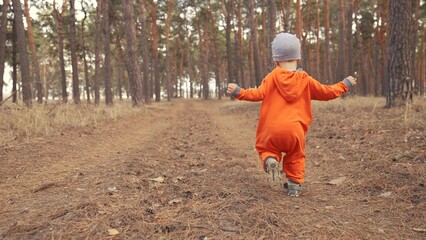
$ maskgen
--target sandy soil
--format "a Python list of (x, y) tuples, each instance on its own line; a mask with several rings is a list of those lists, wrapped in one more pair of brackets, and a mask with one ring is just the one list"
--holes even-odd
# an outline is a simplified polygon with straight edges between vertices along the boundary
[[(298, 198), (287, 197), (283, 191), (275, 191), (269, 188), (254, 148), (255, 132), (260, 104), (225, 100), (175, 100), (169, 103), (155, 103), (145, 107), (137, 117), (65, 131), (60, 135), (34, 139), (27, 143), (15, 144), (0, 149), (0, 239), (401, 239), (426, 239), (426, 105), (414, 106), (408, 114), (409, 119), (404, 121), (404, 109), (387, 110), (375, 105), (350, 105), (344, 100), (337, 100), (333, 103), (314, 103), (314, 120), (307, 138), (307, 176), (302, 195)], [(333, 185), (330, 180), (342, 180)]]

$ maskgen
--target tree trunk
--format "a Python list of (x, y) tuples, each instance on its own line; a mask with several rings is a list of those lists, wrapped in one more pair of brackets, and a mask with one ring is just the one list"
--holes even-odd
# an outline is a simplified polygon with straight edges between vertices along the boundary
[(258, 45), (257, 30), (256, 32), (257, 26), (254, 15), (255, 7), (255, 1), (253, 0), (249, 0), (249, 20), (251, 32), (251, 41), (253, 50), (254, 70), (254, 71), (256, 86), (260, 86), (261, 83), (263, 79), (262, 78), (262, 74)]
[(275, 68), (274, 62), (272, 56), (271, 43), (273, 40), (275, 36), (276, 32), (275, 23), (276, 25), (276, 8), (275, 1), (273, 0), (267, 0), (268, 2), (268, 37), (266, 43), (267, 43), (266, 47), (267, 55), (267, 60), (268, 72)]
[(283, 26), (284, 32), (289, 32), (291, 31), (290, 26), (290, 16), (291, 14), (290, 9), (290, 5), (291, 1), (289, 0), (281, 0), (283, 12)]
[(22, 8), (20, 0), (12, 0), (13, 4), (14, 15), (17, 33), (17, 44), (19, 55), (19, 59), (21, 74), (22, 87), (23, 101), (27, 107), (31, 107), (32, 103), (31, 90), (30, 68), (29, 66), (27, 48), (25, 32), (23, 21), (23, 17)]
[[(419, 50), (419, 57), (417, 71), (418, 69), (418, 78), (417, 78), (419, 90), (419, 96), (425, 96), (426, 84), (425, 80), (426, 76), (426, 68), (423, 66), (426, 66), (426, 50), (425, 46), (426, 38), (426, 31), (422, 31), (422, 35), (418, 36), (421, 38), (421, 44)], [(422, 29), (425, 29), (425, 23), (422, 24)]]
[(33, 72), (32, 70), (33, 78), (35, 80), (35, 84), (37, 95), (36, 93), (37, 99), (37, 103), (41, 104), (43, 101), (43, 90), (40, 75), (40, 69), (37, 55), (35, 42), (33, 33), (32, 24), (29, 14), (28, 0), (24, 0), (25, 15), (26, 19), (27, 27), (28, 39), (31, 51), (32, 62)]
[[(311, 14), (305, 14), (304, 13), (305, 17), (301, 14), (300, 14), (302, 30), (301, 31), (301, 44), (302, 56), (301, 62), (303, 63), (303, 67), (309, 72), (313, 71), (312, 70), (311, 59), (311, 52), (310, 48), (311, 44), (307, 41), (307, 34), (311, 32), (310, 15)], [(310, 1), (307, 1), (305, 5), (305, 10), (304, 12), (310, 13), (311, 11), (310, 10), (311, 6)]]
[(242, 4), (242, 0), (238, 0), (237, 16), (238, 20), (238, 29), (237, 34), (239, 51), (238, 56), (238, 58), (239, 64), (235, 67), (238, 68), (240, 79), (241, 86), (244, 88), (246, 88), (246, 84), (244, 74), (244, 63), (245, 61), (243, 59), (243, 36), (242, 38), (243, 33), (242, 16), (241, 12)]
[(353, 50), (352, 52), (353, 46), (353, 35), (352, 30), (353, 26), (353, 2), (351, 1), (347, 1), (346, 4), (348, 4), (347, 8), (346, 17), (347, 15), (346, 26), (346, 41), (345, 48), (346, 52), (347, 70), (346, 74), (348, 75), (352, 75), (353, 73)]
[(103, 7), (103, 15), (102, 13), (103, 20), (102, 22), (103, 26), (104, 40), (103, 44), (104, 50), (104, 75), (105, 95), (105, 101), (107, 106), (112, 106), (113, 104), (113, 95), (112, 86), (110, 56), (110, 34), (109, 13), (109, 9), (110, 1), (108, 0), (104, 2)]
[(53, 5), (53, 12), (54, 18), (56, 22), (57, 28), (58, 46), (59, 64), (61, 76), (61, 81), (62, 97), (63, 103), (66, 103), (68, 99), (67, 87), (66, 76), (65, 68), (64, 49), (64, 43), (63, 38), (64, 32), (63, 25), (63, 21), (66, 10), (66, 1), (63, 2), (62, 10), (60, 14), (56, 7), (56, 3), (54, 0)]
[(6, 47), (7, 29), (8, 21), (7, 17), (7, 13), (9, 6), (10, 0), (4, 0), (4, 1), (2, 9), (2, 14), (0, 18), (0, 102), (4, 101), (3, 100), (3, 92), (4, 78), (3, 80), (5, 65), (5, 53)]
[(232, 27), (231, 22), (233, 17), (232, 12), (232, 10), (233, 0), (227, 0), (226, 3), (226, 15), (225, 19), (226, 25), (225, 33), (226, 39), (226, 45), (227, 65), (227, 82), (230, 83), (234, 83), (236, 79), (233, 78), (233, 67), (232, 48), (231, 37)]
[[(233, 66), (232, 70), (233, 78), (235, 81), (235, 83), (241, 86), (241, 80), (239, 76), (238, 65), (240, 65), (239, 58), (238, 48), (239, 48), (238, 42), (237, 33), (236, 25), (234, 20), (231, 24), (231, 28), (234, 36), (234, 44), (231, 48), (233, 52), (231, 54), (233, 62)], [(231, 8), (231, 16), (235, 19), (236, 11), (235, 8), (235, 1), (234, 1)]]
[(149, 67), (148, 49), (147, 38), (148, 34), (146, 24), (145, 4), (145, 0), (140, 0), (140, 13), (141, 35), (141, 47), (143, 63), (142, 65), (143, 81), (143, 87), (142, 87), (145, 100), (146, 103), (150, 103), (151, 101), (149, 81), (149, 72), (148, 65)]
[(316, 55), (315, 61), (316, 79), (319, 79), (324, 80), (324, 75), (322, 75), (321, 70), (321, 55), (320, 48), (321, 44), (320, 33), (321, 24), (320, 26), (320, 12), (321, 10), (320, 5), (320, 1), (318, 0), (316, 2), (316, 28), (315, 32), (316, 38), (316, 42), (315, 57)]
[(386, 100), (386, 107), (401, 106), (412, 102), (412, 88), (413, 82), (411, 65), (412, 55), (413, 53), (412, 42), (414, 19), (414, 11), (415, 9), (411, 1), (401, 0), (392, 0), (390, 3), (390, 43), (389, 47), (390, 52), (388, 69), (389, 75), (389, 91)]
[(87, 18), (87, 12), (84, 7), (84, 0), (81, 1), (82, 10), (84, 14), (84, 16), (81, 23), (81, 41), (82, 55), (84, 67), (85, 88), (86, 93), (87, 101), (89, 104), (91, 102), (90, 95), (90, 83), (89, 78), (88, 65), (86, 57), (85, 37), (85, 22)]
[(346, 26), (345, 21), (346, 23), (345, 12), (345, 4), (344, 0), (339, 0), (338, 14), (339, 38), (339, 45), (338, 43), (339, 49), (338, 63), (337, 76), (337, 81), (339, 81), (343, 80), (343, 78), (347, 76), (348, 72), (347, 68), (346, 39)]
[(17, 59), (18, 52), (17, 48), (17, 35), (16, 22), (14, 18), (13, 23), (12, 43), (12, 96), (12, 101), (13, 103), (17, 103), (18, 95), (17, 80), (18, 82), (17, 75), (17, 68), (18, 64)]
[(419, 36), (419, 32), (423, 32), (419, 29), (419, 25), (420, 7), (420, 0), (413, 0), (413, 6), (415, 14), (413, 15), (415, 16), (413, 24), (413, 28), (412, 33), (413, 31), (412, 42), (412, 50), (413, 52), (411, 60), (411, 67), (412, 77), (415, 89), (418, 89), (417, 80), (416, 57), (418, 59), (419, 59), (418, 54), (416, 54), (417, 45)]
[(168, 4), (168, 9), (167, 13), (165, 29), (166, 47), (166, 60), (165, 65), (166, 69), (167, 81), (167, 100), (171, 102), (172, 88), (172, 83), (170, 67), (170, 62), (172, 54), (171, 55), (170, 44), (170, 38), (169, 40), (170, 31), (171, 21), (175, 0), (169, 0), (167, 6)]
[(161, 100), (161, 86), (159, 72), (159, 67), (158, 46), (158, 40), (157, 19), (157, 8), (154, 2), (151, 6), (152, 24), (152, 44), (153, 64), (154, 85), (155, 99), (155, 101), (158, 102)]
[[(192, 55), (191, 51), (192, 47), (192, 43), (190, 33), (189, 23), (186, 23), (186, 34), (187, 42), (186, 40), (187, 46), (186, 50), (187, 64), (187, 68), (189, 79), (190, 88), (189, 96), (192, 100), (193, 96), (193, 89), (194, 73), (194, 69)], [(185, 17), (183, 18), (187, 19), (186, 16), (186, 11), (185, 13)]]
[(138, 53), (136, 43), (136, 32), (135, 25), (133, 17), (133, 11), (130, 0), (123, 0), (124, 11), (125, 25), (127, 30), (125, 32), (127, 46), (126, 47), (127, 56), (129, 59), (129, 65), (128, 72), (129, 80), (131, 88), (132, 104), (134, 106), (138, 106), (142, 103), (141, 88), (141, 82), (140, 71), (137, 56)]
[(297, 0), (296, 3), (295, 12), (296, 10), (296, 30), (295, 32), (298, 39), (299, 37), (300, 41), (302, 36), (302, 31), (303, 25), (302, 27), (303, 22), (302, 15), (301, 11), (300, 0)]
[(382, 19), (381, 23), (383, 35), (384, 35), (381, 49), (383, 56), (381, 61), (382, 63), (382, 77), (381, 81), (382, 85), (382, 95), (385, 96), (389, 90), (388, 73), (389, 55), (389, 51), (388, 47), (389, 43), (390, 25), (389, 6), (389, 0), (383, 0), (383, 3), (379, 5), (383, 11)]
[(101, 22), (102, 8), (102, 0), (97, 0), (97, 10), (95, 22), (96, 27), (95, 34), (95, 67), (94, 88), (94, 94), (95, 100), (94, 98), (95, 105), (99, 105), (100, 101), (100, 89), (101, 73), (101, 69), (100, 64), (101, 58), (100, 54), (101, 50), (101, 44), (102, 30), (101, 26), (102, 26)]
[[(214, 71), (216, 83), (216, 87), (218, 94), (219, 101), (222, 97), (221, 79), (220, 76), (220, 68), (219, 51), (212, 51), (212, 56), (214, 64)], [(209, 0), (209, 15), (211, 23), (212, 38), (213, 48), (211, 49), (219, 49), (217, 28), (216, 25), (216, 20), (211, 12), (211, 4)], [(237, 51), (236, 56), (237, 61), (239, 60), (239, 56)]]
[(328, 84), (333, 83), (334, 81), (333, 75), (331, 69), (331, 64), (330, 43), (330, 26), (329, 17), (330, 19), (329, 12), (329, 2), (328, 0), (324, 0), (324, 5), (325, 12), (324, 10), (325, 26), (324, 30), (325, 32), (325, 44), (324, 42), (325, 48), (325, 69), (324, 73), (325, 83)]
[(70, 44), (72, 72), (72, 81), (73, 99), (75, 104), (80, 104), (80, 91), (79, 86), (78, 65), (77, 52), (76, 27), (75, 20), (76, 22), (75, 15), (75, 0), (69, 0), (70, 8), (70, 31), (69, 35), (70, 39)]

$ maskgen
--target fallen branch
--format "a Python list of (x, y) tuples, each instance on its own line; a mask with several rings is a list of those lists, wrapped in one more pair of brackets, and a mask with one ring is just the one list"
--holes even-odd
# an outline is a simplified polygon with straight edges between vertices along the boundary
[(21, 87), (21, 86), (18, 87), (20, 88), (15, 91), (8, 97), (1, 102), (0, 101), (0, 106), (4, 105), (2, 104), (4, 103), (11, 98), (20, 91)]

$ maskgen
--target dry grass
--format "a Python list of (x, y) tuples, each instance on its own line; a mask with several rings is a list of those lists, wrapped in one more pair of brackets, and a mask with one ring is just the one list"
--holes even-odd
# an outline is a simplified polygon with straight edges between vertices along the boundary
[(119, 119), (136, 115), (142, 112), (144, 108), (133, 108), (129, 102), (126, 101), (122, 102), (116, 102), (113, 107), (108, 107), (104, 105), (98, 106), (91, 105), (84, 103), (78, 106), (74, 104), (59, 104), (39, 105), (35, 104), (29, 109), (23, 106), (9, 103), (0, 107), (0, 137), (0, 147), (8, 144), (13, 141), (25, 141), (30, 138), (46, 136), (58, 134), (65, 130), (77, 127), (92, 126), (96, 126), (99, 122), (110, 121), (114, 121)]

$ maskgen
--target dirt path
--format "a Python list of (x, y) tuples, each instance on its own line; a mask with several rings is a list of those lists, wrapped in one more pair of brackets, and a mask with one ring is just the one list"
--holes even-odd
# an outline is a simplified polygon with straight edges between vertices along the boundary
[[(34, 140), (30, 143), (0, 150), (0, 239), (158, 239), (162, 238), (171, 239), (237, 239), (336, 239), (370, 238), (379, 239), (399, 238), (424, 239), (425, 205), (424, 170), (424, 151), (421, 138), (412, 152), (414, 162), (394, 174), (406, 174), (411, 169), (413, 189), (406, 189), (402, 186), (395, 189), (388, 185), (392, 179), (382, 175), (388, 168), (372, 169), (363, 162), (375, 157), (363, 155), (358, 146), (370, 143), (352, 128), (345, 127), (351, 119), (350, 114), (336, 113), (342, 116), (340, 120), (333, 119), (333, 111), (323, 117), (312, 127), (324, 130), (311, 132), (308, 142), (308, 157), (317, 156), (307, 163), (307, 182), (301, 198), (288, 198), (281, 192), (275, 192), (268, 188), (254, 149), (254, 139), (257, 120), (258, 104), (225, 101), (193, 101), (178, 100), (149, 106), (137, 117), (74, 130), (52, 137)], [(340, 177), (348, 179), (341, 185), (326, 185), (328, 181)], [(363, 173), (373, 171), (369, 178), (376, 180), (373, 184), (365, 186)], [(397, 191), (413, 191), (404, 196), (396, 195)], [(380, 197), (388, 189), (394, 196)], [(388, 138), (381, 133), (374, 140)], [(414, 161), (416, 156), (422, 157)]]

